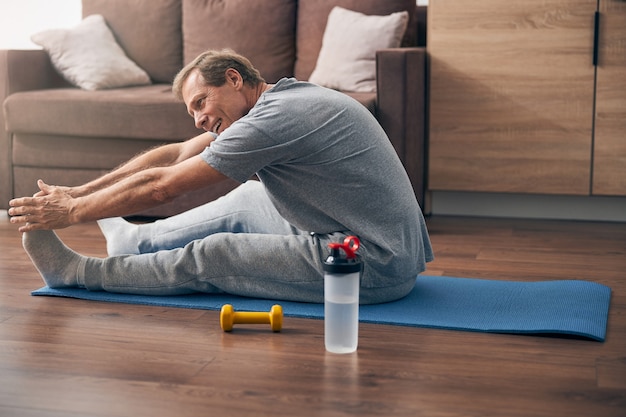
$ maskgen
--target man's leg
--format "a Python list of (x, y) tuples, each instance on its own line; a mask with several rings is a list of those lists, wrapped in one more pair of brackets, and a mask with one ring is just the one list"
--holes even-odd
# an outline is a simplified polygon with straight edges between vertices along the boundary
[(114, 255), (147, 253), (184, 247), (188, 243), (215, 233), (229, 232), (236, 233), (292, 234), (296, 231), (278, 214), (266, 193), (262, 184), (257, 181), (248, 181), (221, 198), (172, 217), (146, 224), (134, 225), (120, 218), (105, 219), (98, 222), (107, 240), (107, 249), (110, 256)]
[[(53, 288), (82, 287), (93, 290), (151, 295), (171, 295), (198, 292), (216, 293), (223, 292), (244, 296), (310, 302), (323, 302), (323, 276), (321, 256), (328, 240), (341, 241), (341, 236), (324, 236), (321, 242), (318, 237), (304, 234), (291, 236), (223, 233), (192, 242), (183, 248), (148, 254), (119, 256), (103, 259), (86, 257), (76, 253), (62, 243), (53, 231), (37, 231), (24, 234), (24, 246), (47, 285)], [(360, 301), (367, 304), (392, 301), (405, 296), (413, 287), (416, 278), (410, 277), (393, 286), (376, 288), (361, 288)]]
[(123, 255), (102, 259), (82, 256), (64, 245), (53, 231), (25, 232), (23, 242), (25, 248), (47, 285), (53, 288), (84, 287), (90, 290), (149, 295), (173, 295), (200, 292), (217, 293), (224, 292), (237, 295), (275, 299), (316, 302), (323, 302), (323, 275), (316, 238), (306, 234), (289, 236), (222, 233), (191, 242), (183, 248), (138, 255)]

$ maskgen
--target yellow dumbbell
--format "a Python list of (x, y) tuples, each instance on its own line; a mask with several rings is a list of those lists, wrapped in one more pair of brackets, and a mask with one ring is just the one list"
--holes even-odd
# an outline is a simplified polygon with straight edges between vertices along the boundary
[(282, 307), (279, 305), (273, 305), (270, 312), (235, 312), (232, 305), (226, 304), (221, 308), (220, 323), (222, 330), (227, 332), (232, 330), (234, 324), (270, 324), (272, 331), (279, 332), (282, 327), (283, 316)]

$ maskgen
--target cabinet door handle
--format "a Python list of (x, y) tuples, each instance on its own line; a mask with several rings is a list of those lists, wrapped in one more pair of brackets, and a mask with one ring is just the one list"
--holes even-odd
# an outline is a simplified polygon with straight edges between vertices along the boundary
[(599, 40), (600, 32), (599, 34), (600, 28), (600, 12), (596, 10), (594, 17), (594, 34), (593, 57), (593, 66), (597, 66), (599, 57)]

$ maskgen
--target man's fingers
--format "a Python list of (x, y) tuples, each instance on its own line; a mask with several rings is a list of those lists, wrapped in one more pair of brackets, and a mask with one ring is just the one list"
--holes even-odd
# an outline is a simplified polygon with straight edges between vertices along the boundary
[(46, 206), (50, 203), (48, 200), (42, 197), (25, 197), (12, 200), (9, 202), (10, 207), (8, 211), (9, 216), (11, 216), (10, 222), (16, 224), (38, 222), (42, 221), (41, 216), (45, 215)]
[(44, 229), (48, 228), (47, 224), (48, 222), (44, 213), (39, 214), (36, 212), (31, 213), (24, 213), (13, 215), (11, 216), (10, 221), (13, 224), (18, 224), (22, 225), (18, 230), (21, 232)]
[(41, 192), (45, 194), (49, 194), (51, 192), (51, 188), (53, 188), (53, 187), (45, 183), (43, 180), (39, 179), (37, 182), (38, 187), (40, 188)]
[(36, 223), (26, 223), (25, 225), (18, 227), (18, 231), (22, 233), (37, 230), (41, 230), (45, 229), (44, 225)]
[(23, 213), (19, 210), (28, 210), (29, 207), (45, 206), (47, 200), (43, 197), (24, 197), (20, 198), (14, 199), (9, 202), (10, 209), (9, 210), (9, 214), (12, 215), (12, 213), (19, 214)]
[(33, 215), (36, 215), (39, 210), (33, 206), (21, 206), (17, 207), (11, 207), (8, 211), (8, 213), (11, 217), (11, 223), (21, 223), (27, 221), (27, 218)]
[(26, 199), (28, 198), (17, 198), (9, 201), (9, 206), (12, 207), (24, 206), (26, 203)]
[(22, 216), (28, 214), (28, 209), (29, 211), (30, 206), (21, 205), (19, 206), (14, 206), (10, 208), (9, 207), (8, 214), (11, 216)]
[(28, 223), (33, 221), (34, 219), (31, 215), (27, 214), (21, 214), (17, 215), (12, 215), (9, 221), (13, 224), (28, 224)]

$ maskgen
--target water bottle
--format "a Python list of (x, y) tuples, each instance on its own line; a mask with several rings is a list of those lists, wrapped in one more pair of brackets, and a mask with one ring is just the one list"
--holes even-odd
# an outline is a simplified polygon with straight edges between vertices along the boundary
[(326, 350), (333, 353), (350, 353), (356, 351), (358, 343), (358, 326), (360, 274), (362, 264), (356, 252), (360, 243), (356, 236), (347, 236), (343, 243), (330, 243), (328, 248), (332, 251), (324, 263), (324, 310), (325, 344)]

